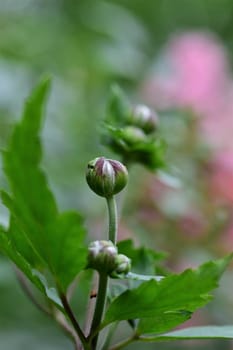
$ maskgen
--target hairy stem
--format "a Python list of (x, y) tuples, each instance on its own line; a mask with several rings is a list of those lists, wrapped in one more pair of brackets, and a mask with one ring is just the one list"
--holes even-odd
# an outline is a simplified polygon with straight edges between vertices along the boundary
[(116, 197), (113, 196), (106, 198), (107, 202), (109, 218), (109, 240), (111, 240), (115, 245), (117, 241), (118, 222), (117, 217), (117, 210), (115, 198)]
[[(105, 307), (106, 297), (107, 293), (108, 277), (106, 274), (99, 274), (99, 280), (98, 291), (94, 315), (92, 322), (90, 334), (89, 338), (90, 337), (91, 339), (91, 335), (95, 333), (96, 330), (99, 326), (101, 322)], [(92, 350), (95, 350), (97, 345), (98, 337), (99, 333), (97, 333), (92, 340)]]

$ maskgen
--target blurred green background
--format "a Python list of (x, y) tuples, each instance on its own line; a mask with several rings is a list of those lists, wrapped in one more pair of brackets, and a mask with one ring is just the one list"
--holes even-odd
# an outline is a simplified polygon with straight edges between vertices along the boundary
[[(143, 87), (154, 71), (167, 74), (166, 67), (161, 60), (161, 54), (172, 36), (187, 32), (211, 32), (226, 50), (230, 73), (233, 61), (233, 2), (229, 0), (120, 0), (116, 1), (86, 0), (2, 0), (0, 4), (0, 147), (4, 148), (14, 123), (20, 116), (24, 101), (29, 92), (42, 76), (49, 74), (52, 78), (52, 87), (48, 103), (42, 136), (44, 149), (43, 164), (61, 209), (75, 208), (85, 216), (90, 235), (99, 234), (103, 226), (102, 218), (105, 214), (105, 203), (91, 193), (86, 184), (84, 175), (87, 162), (99, 155), (112, 156), (114, 155), (100, 144), (99, 131), (111, 85), (116, 82), (124, 89), (132, 102), (149, 103), (156, 106)], [(134, 235), (136, 240), (170, 252), (169, 268), (185, 267), (225, 253), (227, 249), (219, 245), (219, 235), (231, 220), (232, 203), (212, 205), (212, 197), (205, 193), (210, 169), (205, 167), (207, 159), (199, 156), (205, 154), (205, 147), (200, 150), (197, 139), (189, 143), (193, 130), (185, 109), (169, 108), (164, 110), (159, 106), (161, 117), (161, 132), (168, 143), (168, 162), (176, 166), (184, 185), (185, 191), (177, 196), (172, 192), (161, 204), (156, 202), (156, 195), (161, 196), (160, 187), (151, 192), (146, 185), (153, 184), (155, 176), (138, 166), (133, 167), (123, 217), (122, 238)], [(28, 347), (35, 350), (72, 349), (71, 345), (58, 328), (36, 310), (26, 298), (18, 285), (11, 264), (0, 255), (0, 350), (20, 350)], [(225, 276), (215, 301), (204, 315), (197, 316), (197, 323), (233, 323), (232, 306), (232, 279), (230, 270)], [(184, 236), (174, 209), (179, 203), (178, 197), (183, 204), (179, 207), (181, 212), (187, 200), (195, 203), (208, 221), (206, 232), (200, 239), (200, 235)], [(161, 349), (233, 349), (232, 342), (210, 342), (180, 343), (159, 345)], [(2, 223), (7, 224), (8, 213), (1, 205), (0, 219)], [(7, 185), (1, 167), (0, 179), (2, 187)], [(196, 223), (185, 222), (188, 231)], [(200, 174), (205, 179), (204, 184), (200, 181)], [(148, 345), (148, 349), (154, 349), (156, 345)], [(97, 234), (92, 227), (97, 227)]]

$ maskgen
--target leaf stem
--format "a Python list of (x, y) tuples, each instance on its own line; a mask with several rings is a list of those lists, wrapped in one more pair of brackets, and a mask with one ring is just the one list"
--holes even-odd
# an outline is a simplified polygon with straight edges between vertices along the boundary
[(54, 310), (53, 314), (54, 318), (58, 324), (65, 333), (66, 335), (70, 337), (71, 340), (73, 340), (75, 346), (75, 350), (80, 350), (81, 342), (73, 327), (67, 323), (67, 321), (63, 313), (62, 313), (58, 310)]
[(116, 197), (112, 196), (106, 198), (107, 202), (109, 218), (109, 240), (111, 240), (115, 245), (117, 241), (118, 222), (117, 219), (117, 208), (115, 198)]
[(17, 278), (25, 294), (33, 303), (38, 309), (46, 314), (50, 317), (54, 319), (63, 330), (74, 342), (76, 349), (78, 350), (78, 340), (77, 335), (73, 328), (69, 325), (65, 319), (63, 314), (59, 311), (56, 309), (50, 308), (52, 309), (47, 309), (44, 305), (40, 304), (35, 297), (23, 273), (16, 267), (15, 266), (15, 270)]
[[(99, 276), (99, 280), (98, 291), (94, 315), (92, 322), (89, 338), (94, 334), (96, 330), (99, 326), (101, 322), (104, 311), (106, 299), (107, 290), (108, 282), (108, 278), (107, 274), (103, 273), (101, 274), (100, 272)], [(92, 350), (96, 349), (96, 347), (98, 339), (99, 331), (94, 337), (92, 340)]]
[(64, 308), (72, 324), (80, 339), (82, 343), (85, 350), (90, 350), (90, 347), (88, 343), (87, 344), (87, 339), (84, 334), (82, 330), (79, 325), (78, 321), (77, 321), (69, 304), (65, 294), (61, 293), (60, 292), (60, 297)]

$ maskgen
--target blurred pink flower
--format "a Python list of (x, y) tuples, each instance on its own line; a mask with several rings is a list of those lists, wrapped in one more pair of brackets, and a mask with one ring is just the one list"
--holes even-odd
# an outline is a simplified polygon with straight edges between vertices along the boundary
[[(161, 62), (158, 61), (155, 67), (159, 68), (145, 81), (143, 88), (143, 92), (145, 100), (155, 107), (161, 109), (166, 108), (191, 109), (197, 116), (197, 131), (199, 134), (199, 139), (209, 146), (212, 152), (212, 159), (210, 162), (207, 175), (211, 192), (211, 196), (218, 202), (228, 204), (233, 208), (233, 90), (233, 79), (230, 70), (227, 55), (223, 46), (213, 34), (204, 32), (189, 32), (179, 35), (173, 36), (163, 51)], [(185, 225), (189, 223), (189, 219), (183, 222)]]
[(158, 104), (160, 100), (156, 98), (157, 91), (162, 98), (162, 102), (167, 101), (167, 103), (174, 107), (187, 107), (191, 108), (197, 113), (201, 115), (213, 111), (218, 107), (222, 106), (228, 89), (229, 81), (228, 77), (229, 73), (229, 68), (226, 55), (224, 49), (214, 36), (208, 33), (195, 32), (191, 32), (175, 36), (172, 38), (165, 49), (163, 60), (163, 64), (167, 65), (165, 69), (152, 75), (146, 82), (144, 86), (145, 92), (152, 101), (152, 105), (155, 100)]
[(178, 222), (178, 226), (181, 233), (182, 234), (183, 234), (186, 239), (195, 239), (202, 238), (203, 236), (207, 231), (208, 224), (204, 216), (201, 212), (196, 209), (192, 208), (193, 209), (189, 208), (191, 209), (185, 213), (179, 218)]
[(165, 108), (169, 107), (182, 109), (186, 108), (190, 109), (199, 117), (198, 126), (203, 139), (208, 144), (215, 148), (233, 148), (232, 138), (233, 122), (233, 81), (231, 77), (227, 56), (224, 48), (216, 38), (209, 33), (195, 32), (190, 32), (175, 36), (171, 39), (164, 51), (162, 66), (166, 67), (154, 73), (144, 82), (143, 91), (146, 100), (151, 104), (159, 108)]
[[(225, 94), (225, 100), (223, 105), (216, 106), (215, 110), (205, 114), (204, 117), (199, 120), (199, 127), (203, 140), (208, 144), (209, 144), (214, 151), (218, 151), (219, 150), (224, 151), (224, 150), (228, 152), (231, 151), (233, 152), (233, 144), (232, 140), (233, 128), (233, 87), (230, 87), (228, 93)], [(229, 153), (227, 157), (229, 160)]]
[(217, 199), (221, 202), (227, 202), (227, 204), (233, 205), (233, 150), (231, 151), (223, 151), (216, 154), (214, 158), (210, 164), (210, 180), (209, 184), (211, 191)]
[(198, 33), (188, 33), (173, 39), (168, 47), (167, 53), (169, 57), (175, 73), (175, 78), (176, 84), (174, 94), (175, 101), (178, 105), (191, 107), (198, 113), (202, 114), (211, 112), (215, 110), (217, 103), (217, 108), (221, 103), (223, 97), (228, 88), (228, 65), (224, 49), (217, 40), (208, 34)]
[(223, 249), (229, 252), (233, 250), (233, 220), (232, 220), (229, 225), (225, 232), (220, 236), (220, 244)]

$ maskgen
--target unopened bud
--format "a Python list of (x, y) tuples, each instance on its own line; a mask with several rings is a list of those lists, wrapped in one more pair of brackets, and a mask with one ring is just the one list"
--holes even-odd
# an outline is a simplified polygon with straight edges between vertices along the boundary
[(115, 259), (115, 262), (116, 266), (114, 270), (111, 275), (113, 277), (117, 277), (117, 275), (124, 275), (128, 274), (131, 269), (131, 261), (127, 256), (122, 254), (118, 254)]
[(157, 128), (159, 120), (158, 116), (155, 112), (145, 105), (138, 105), (133, 108), (133, 109), (129, 120), (130, 124), (134, 125), (140, 128), (147, 134), (153, 133)]
[(107, 198), (112, 196), (116, 194), (122, 190), (126, 186), (128, 178), (128, 172), (126, 168), (123, 164), (118, 161), (104, 158), (105, 157), (99, 157), (89, 162), (88, 165), (86, 175), (86, 179), (89, 186), (95, 193), (103, 197)]
[(128, 145), (133, 146), (141, 142), (143, 142), (145, 141), (147, 137), (143, 130), (138, 127), (134, 126), (128, 126), (123, 129), (122, 130), (122, 137), (123, 139)]
[(87, 266), (88, 268), (92, 268), (100, 272), (110, 274), (116, 267), (116, 259), (118, 251), (117, 248), (111, 241), (100, 240), (98, 241), (94, 241), (90, 243), (88, 250), (89, 254), (88, 255), (88, 262)]

